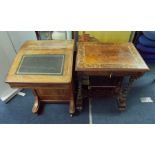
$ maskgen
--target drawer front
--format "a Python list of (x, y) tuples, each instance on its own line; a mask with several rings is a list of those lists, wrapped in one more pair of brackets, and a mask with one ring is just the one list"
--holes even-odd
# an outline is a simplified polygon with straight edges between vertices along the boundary
[(121, 71), (123, 72), (119, 71), (118, 72), (114, 71), (116, 72), (104, 71), (82, 71), (84, 72), (80, 72), (77, 74), (84, 76), (84, 75), (89, 76), (95, 76), (93, 75), (98, 76), (105, 76), (109, 77), (116, 76), (128, 76), (135, 75), (138, 73), (136, 72), (127, 72)]
[(69, 96), (70, 90), (68, 89), (62, 89), (56, 88), (58, 89), (55, 88), (53, 89), (38, 89), (36, 90), (39, 97), (40, 96)]
[(104, 76), (90, 76), (89, 79), (89, 85), (92, 86), (100, 86), (98, 87), (103, 86), (110, 86), (108, 87), (113, 86), (118, 86), (122, 83), (123, 79), (123, 77), (112, 76), (111, 78)]
[(70, 97), (68, 96), (39, 96), (39, 99), (43, 101), (49, 101), (50, 102), (51, 101), (56, 102), (65, 101), (69, 101), (70, 99)]

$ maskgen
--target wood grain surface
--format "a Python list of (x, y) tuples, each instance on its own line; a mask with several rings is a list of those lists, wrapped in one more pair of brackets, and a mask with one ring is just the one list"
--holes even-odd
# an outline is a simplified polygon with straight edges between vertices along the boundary
[[(69, 112), (71, 116), (74, 114), (75, 110), (74, 96), (72, 82), (72, 75), (73, 57), (73, 53), (74, 41), (59, 41), (55, 40), (47, 41), (40, 40), (42, 41), (29, 41), (25, 42), (18, 52), (10, 68), (6, 81), (11, 87), (16, 88), (31, 88), (33, 91), (35, 100), (34, 103), (32, 110), (33, 113), (38, 113), (40, 105), (40, 101), (52, 102), (69, 101)], [(38, 74), (34, 75), (24, 74), (17, 74), (17, 71), (21, 61), (24, 55), (45, 55), (62, 54), (64, 55), (64, 61), (63, 74), (61, 75), (42, 75)], [(37, 69), (41, 66), (43, 65), (39, 65)]]
[(78, 49), (76, 61), (76, 71), (122, 71), (130, 71), (134, 72), (135, 71), (142, 72), (149, 71), (149, 69), (148, 67), (136, 49), (132, 43), (126, 43), (108, 44), (98, 43), (84, 42), (80, 42), (78, 45)]
[[(70, 83), (72, 78), (72, 67), (73, 55), (73, 51), (74, 41), (61, 41), (53, 40), (49, 41), (28, 41), (24, 43), (18, 52), (10, 68), (9, 72), (7, 76), (6, 82), (10, 84), (18, 84), (18, 85), (26, 83), (40, 84), (44, 84), (65, 83)], [(53, 75), (24, 75), (16, 74), (18, 67), (23, 56), (24, 55), (38, 55), (42, 54), (44, 55), (49, 54), (65, 54), (64, 71), (62, 76), (57, 75), (51, 76)]]

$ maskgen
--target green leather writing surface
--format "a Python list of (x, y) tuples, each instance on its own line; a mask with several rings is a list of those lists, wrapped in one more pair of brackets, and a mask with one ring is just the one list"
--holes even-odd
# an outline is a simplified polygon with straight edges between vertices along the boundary
[(19, 66), (16, 73), (17, 74), (40, 75), (62, 75), (63, 73), (64, 63), (64, 59), (65, 55), (61, 54), (57, 54), (49, 55), (51, 54), (44, 55), (38, 54), (40, 55), (25, 55), (23, 56)]

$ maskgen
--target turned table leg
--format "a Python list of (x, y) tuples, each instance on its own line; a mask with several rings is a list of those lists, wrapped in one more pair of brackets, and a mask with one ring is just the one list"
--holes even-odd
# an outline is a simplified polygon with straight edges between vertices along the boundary
[(69, 111), (71, 118), (75, 112), (75, 108), (74, 95), (73, 90), (71, 85), (71, 97), (69, 105)]
[(33, 92), (35, 99), (32, 109), (32, 113), (37, 113), (39, 109), (39, 104), (40, 104), (39, 100), (39, 96), (38, 98), (36, 91), (34, 89)]
[(78, 76), (78, 89), (76, 103), (76, 107), (78, 111), (81, 111), (83, 109), (82, 100), (83, 100), (82, 93), (82, 80), (81, 76)]
[(128, 82), (127, 86), (125, 87), (122, 86), (119, 91), (119, 94), (117, 99), (118, 105), (118, 110), (121, 111), (125, 111), (126, 105), (126, 99), (128, 92), (131, 87), (133, 82), (134, 82), (135, 77), (134, 76), (130, 76)]
[(69, 107), (69, 111), (71, 118), (75, 112), (75, 108), (74, 99), (71, 99), (70, 102)]
[(118, 105), (118, 109), (121, 113), (121, 111), (125, 111), (126, 105), (126, 100), (124, 98), (120, 97), (117, 99)]

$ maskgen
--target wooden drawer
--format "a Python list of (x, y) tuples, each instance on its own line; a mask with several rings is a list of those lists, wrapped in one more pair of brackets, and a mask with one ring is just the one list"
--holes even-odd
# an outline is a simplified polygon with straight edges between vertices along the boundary
[(125, 71), (116, 71), (118, 72), (114, 71), (116, 72), (106, 71), (82, 71), (84, 72), (80, 71), (82, 72), (78, 72), (78, 74), (84, 76), (84, 75), (89, 76), (105, 76), (109, 77), (116, 76), (128, 76), (140, 74), (139, 72), (133, 72), (127, 71), (129, 72)]
[(114, 76), (110, 78), (105, 76), (90, 76), (89, 79), (89, 85), (92, 86), (100, 86), (98, 87), (103, 86), (116, 86), (120, 85), (123, 79), (123, 77), (114, 77)]
[(51, 101), (56, 102), (65, 101), (69, 101), (70, 100), (70, 96), (39, 96), (39, 99), (43, 101), (49, 101), (50, 102)]
[(61, 89), (57, 88), (58, 89), (55, 88), (53, 89), (36, 89), (36, 91), (39, 97), (40, 96), (69, 96), (70, 90), (68, 89), (63, 89), (59, 88)]

